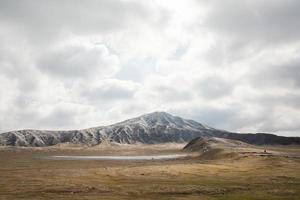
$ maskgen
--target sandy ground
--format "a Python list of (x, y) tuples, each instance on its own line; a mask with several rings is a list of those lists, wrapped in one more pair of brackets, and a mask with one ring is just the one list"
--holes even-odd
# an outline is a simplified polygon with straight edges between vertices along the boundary
[[(37, 159), (41, 156), (62, 155), (128, 155), (171, 154), (183, 153), (181, 150), (184, 144), (169, 144), (165, 145), (123, 145), (88, 147), (82, 147), (66, 145), (47, 148), (0, 148), (0, 199), (106, 199), (300, 199), (300, 146), (284, 146), (250, 147), (238, 149), (233, 149), (234, 153), (223, 157), (201, 158), (193, 154), (191, 157), (164, 161), (157, 160), (143, 161), (108, 161), (90, 160), (86, 161), (58, 160), (51, 160)], [(264, 148), (268, 149), (267, 153), (263, 153)]]

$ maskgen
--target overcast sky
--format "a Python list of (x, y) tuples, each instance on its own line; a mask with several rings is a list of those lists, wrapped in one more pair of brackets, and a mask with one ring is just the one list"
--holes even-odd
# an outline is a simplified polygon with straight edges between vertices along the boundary
[(279, 135), (300, 136), (300, 0), (294, 0), (209, 0), (131, 0), (21, 0), (0, 0), (0, 130), (9, 130), (30, 128), (45, 129), (76, 129), (109, 124), (150, 112), (163, 111), (207, 124), (216, 128), (242, 132), (272, 132)]

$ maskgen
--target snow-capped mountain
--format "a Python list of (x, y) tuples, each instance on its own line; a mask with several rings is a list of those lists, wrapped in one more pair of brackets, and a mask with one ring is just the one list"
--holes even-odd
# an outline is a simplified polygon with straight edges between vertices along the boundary
[(187, 142), (197, 137), (215, 137), (235, 139), (255, 144), (276, 143), (283, 144), (300, 143), (299, 138), (290, 138), (277, 136), (270, 134), (238, 134), (212, 128), (192, 120), (185, 119), (163, 112), (155, 112), (108, 126), (103, 126), (80, 130), (60, 131), (27, 130), (12, 131), (0, 134), (0, 145), (19, 146), (49, 146), (67, 142), (77, 144), (81, 144), (93, 146), (103, 143), (111, 143), (134, 144), (138, 143), (149, 144), (176, 142), (178, 143)]
[(177, 142), (185, 142), (197, 136), (206, 135), (210, 135), (212, 128), (208, 128), (201, 124), (192, 120), (188, 120), (175, 116), (169, 114), (164, 112), (156, 112), (148, 114), (135, 118), (131, 119), (109, 126), (100, 128), (100, 132), (101, 140), (105, 141), (121, 143), (145, 143), (150, 144), (154, 143)]

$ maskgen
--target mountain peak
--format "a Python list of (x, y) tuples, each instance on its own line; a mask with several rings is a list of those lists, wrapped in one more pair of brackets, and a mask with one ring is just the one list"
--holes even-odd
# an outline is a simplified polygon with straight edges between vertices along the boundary
[(181, 129), (190, 129), (195, 130), (200, 128), (205, 128), (203, 125), (195, 121), (191, 120), (184, 119), (180, 117), (172, 115), (166, 112), (161, 111), (158, 111), (154, 112), (142, 115), (136, 118), (131, 119), (118, 123), (119, 124), (123, 125), (138, 124), (143, 126), (152, 127), (160, 126), (171, 127)]
[(158, 118), (156, 119), (163, 118), (172, 118), (176, 117), (166, 112), (160, 111), (155, 111), (157, 112), (153, 112), (151, 113), (145, 114), (139, 117), (146, 118)]
[(172, 115), (164, 111), (156, 111), (151, 113), (145, 114), (146, 115)]
[(164, 112), (154, 112), (152, 113), (146, 114), (140, 117), (142, 120), (146, 121), (148, 125), (155, 124), (165, 125), (174, 124), (178, 124), (178, 123), (182, 124), (183, 120), (179, 117), (172, 116), (171, 114)]
[(171, 118), (174, 117), (174, 116), (166, 112), (162, 111), (157, 111), (149, 113), (148, 113), (141, 116), (139, 117), (150, 118), (169, 118), (167, 117)]

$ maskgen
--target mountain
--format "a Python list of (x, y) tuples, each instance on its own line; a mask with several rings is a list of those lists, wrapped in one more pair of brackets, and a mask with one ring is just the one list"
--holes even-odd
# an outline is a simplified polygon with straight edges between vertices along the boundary
[(270, 134), (238, 134), (212, 128), (192, 120), (185, 119), (163, 112), (155, 112), (108, 126), (103, 126), (80, 130), (60, 131), (32, 130), (23, 130), (0, 133), (0, 145), (7, 146), (49, 146), (64, 143), (82, 144), (91, 146), (103, 143), (112, 143), (133, 144), (137, 143), (150, 144), (171, 142), (175, 142), (179, 143), (188, 142), (197, 137), (205, 136), (206, 137), (214, 137), (234, 139), (253, 144), (300, 144), (300, 137), (283, 137)]

